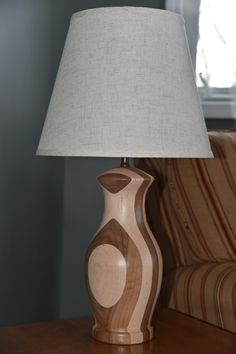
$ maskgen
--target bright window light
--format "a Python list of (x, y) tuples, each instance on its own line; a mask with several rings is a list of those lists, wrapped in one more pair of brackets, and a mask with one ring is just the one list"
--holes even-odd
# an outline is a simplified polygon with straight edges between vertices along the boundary
[(199, 22), (199, 39), (197, 47), (196, 70), (196, 76), (197, 86), (200, 87), (225, 88), (236, 87), (236, 22), (235, 18), (236, 14), (236, 0), (201, 0)]

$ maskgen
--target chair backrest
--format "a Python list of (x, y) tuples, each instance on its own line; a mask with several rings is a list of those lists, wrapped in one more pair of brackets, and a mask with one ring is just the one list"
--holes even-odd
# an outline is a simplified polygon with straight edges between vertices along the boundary
[(155, 181), (147, 196), (147, 213), (150, 226), (159, 243), (163, 253), (165, 264), (167, 268), (199, 262), (217, 262), (229, 260), (236, 261), (236, 130), (209, 131), (210, 140), (215, 159), (140, 159), (136, 161), (136, 166), (155, 176)]

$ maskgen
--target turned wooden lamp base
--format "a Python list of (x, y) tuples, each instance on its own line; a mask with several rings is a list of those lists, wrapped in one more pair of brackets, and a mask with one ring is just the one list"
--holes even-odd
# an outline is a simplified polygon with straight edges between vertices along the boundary
[(86, 258), (87, 268), (87, 286), (94, 313), (95, 323), (92, 334), (94, 338), (103, 342), (115, 344), (136, 344), (150, 340), (153, 336), (153, 330), (150, 323), (154, 308), (160, 289), (162, 274), (162, 259), (159, 247), (147, 224), (145, 210), (145, 199), (146, 193), (154, 178), (138, 169), (127, 167), (111, 169), (97, 178), (104, 192), (105, 200), (105, 207), (103, 219), (101, 225), (88, 249)]

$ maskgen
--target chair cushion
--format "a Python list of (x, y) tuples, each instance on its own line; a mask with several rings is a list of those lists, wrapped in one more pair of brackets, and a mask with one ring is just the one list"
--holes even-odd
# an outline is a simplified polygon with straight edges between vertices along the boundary
[[(208, 133), (215, 159), (139, 159), (137, 166), (156, 176), (154, 186), (147, 197), (148, 218), (151, 227), (161, 246), (167, 237), (171, 252), (174, 259), (174, 266), (189, 265), (195, 263), (210, 262), (236, 261), (236, 130), (214, 131)], [(156, 219), (160, 218), (159, 211), (162, 219), (162, 228)], [(162, 249), (163, 253), (167, 252), (164, 245)], [(164, 253), (164, 262), (168, 261)]]
[(186, 266), (177, 268), (164, 278), (162, 294), (165, 299), (165, 305), (170, 308), (192, 316), (236, 333), (236, 262), (227, 262), (225, 263), (210, 263)]

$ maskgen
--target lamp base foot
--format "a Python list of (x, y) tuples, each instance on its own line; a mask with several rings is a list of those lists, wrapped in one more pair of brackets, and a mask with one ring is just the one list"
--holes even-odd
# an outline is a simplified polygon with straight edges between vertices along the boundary
[(92, 334), (94, 338), (95, 339), (99, 341), (111, 344), (126, 345), (134, 344), (138, 344), (151, 340), (153, 337), (153, 328), (151, 327), (147, 330), (143, 332), (124, 332), (120, 331), (120, 332), (116, 331), (116, 332), (107, 331), (103, 329), (99, 329), (94, 326), (93, 329)]

